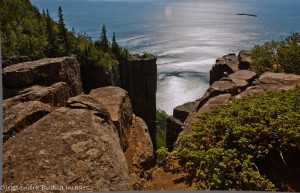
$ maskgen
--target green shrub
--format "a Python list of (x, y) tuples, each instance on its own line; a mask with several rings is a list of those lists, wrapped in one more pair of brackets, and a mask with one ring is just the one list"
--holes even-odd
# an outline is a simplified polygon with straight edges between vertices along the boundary
[(157, 110), (156, 112), (156, 116), (157, 124), (156, 123), (157, 130), (156, 137), (157, 145), (157, 149), (161, 148), (162, 147), (166, 147), (166, 121), (168, 117), (167, 113), (166, 112), (161, 110)]
[(284, 148), (287, 149), (300, 146), (300, 86), (293, 90), (246, 97), (229, 104), (218, 106), (206, 114), (200, 115), (196, 118), (192, 124), (195, 133), (188, 135), (180, 135), (175, 150), (169, 155), (171, 159), (178, 159), (180, 164), (183, 168), (197, 184), (197, 189), (232, 190), (276, 190), (275, 185), (265, 176), (258, 171), (256, 164), (257, 158), (264, 155), (273, 150), (280, 150)]
[(263, 46), (256, 45), (252, 51), (251, 55), (252, 57), (251, 68), (260, 74), (267, 71), (292, 73), (300, 74), (300, 33), (294, 33), (284, 40), (280, 41), (276, 41), (266, 42)]

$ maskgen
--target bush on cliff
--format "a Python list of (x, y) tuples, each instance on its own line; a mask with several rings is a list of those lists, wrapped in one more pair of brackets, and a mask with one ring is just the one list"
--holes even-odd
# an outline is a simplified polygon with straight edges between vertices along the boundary
[(157, 145), (157, 149), (159, 149), (163, 147), (166, 147), (166, 121), (168, 117), (167, 113), (165, 111), (161, 110), (157, 110), (156, 112), (156, 116), (157, 124), (156, 123), (157, 129), (156, 137)]
[(275, 41), (267, 42), (263, 45), (259, 46), (259, 45), (255, 46), (251, 54), (252, 60), (251, 64), (251, 68), (260, 74), (267, 71), (292, 73), (300, 74), (300, 33), (293, 33), (292, 35), (281, 41)]
[(278, 187), (278, 182), (275, 182), (260, 170), (260, 163), (269, 156), (270, 152), (274, 152), (283, 166), (286, 160), (282, 151), (295, 148), (299, 154), (300, 140), (300, 86), (293, 90), (285, 91), (278, 93), (271, 93), (263, 95), (257, 95), (237, 100), (230, 104), (218, 106), (207, 113), (202, 115), (198, 115), (192, 124), (193, 129), (196, 133), (188, 135), (180, 135), (175, 149), (171, 154), (161, 150), (159, 157), (167, 157), (166, 163), (170, 160), (177, 160), (185, 172), (189, 175), (187, 179), (192, 179), (197, 185), (197, 189), (228, 190), (271, 190), (282, 189), (282, 187)]

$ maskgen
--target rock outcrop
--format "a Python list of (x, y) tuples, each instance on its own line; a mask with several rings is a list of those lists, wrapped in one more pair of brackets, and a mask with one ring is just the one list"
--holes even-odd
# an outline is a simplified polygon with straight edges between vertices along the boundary
[[(123, 151), (120, 147), (118, 135), (107, 111), (103, 105), (96, 100), (89, 96), (83, 95), (70, 99), (67, 107), (60, 108), (47, 115), (42, 119), (32, 125), (28, 128), (6, 142), (3, 149), (3, 184), (28, 184), (40, 186), (42, 184), (46, 186), (56, 185), (58, 187), (85, 187), (85, 191), (129, 190), (131, 187), (127, 164)], [(64, 188), (58, 192), (71, 192)]]
[(151, 178), (151, 169), (154, 165), (155, 161), (154, 160), (154, 151), (152, 142), (150, 137), (148, 128), (145, 122), (141, 118), (134, 116), (132, 126), (133, 127), (129, 128), (128, 139), (128, 147), (125, 152), (125, 156), (127, 160), (129, 170), (129, 174), (131, 179), (131, 184), (134, 190), (143, 190), (147, 181)]
[(37, 121), (54, 110), (53, 109), (52, 107), (46, 104), (42, 103), (38, 101), (29, 101), (27, 102), (21, 103), (8, 107), (4, 109), (3, 126), (4, 127), (3, 132), (3, 142), (6, 142), (9, 138), (13, 137), (18, 133), (22, 131), (25, 127), (29, 126)]
[(233, 53), (226, 55), (221, 58), (218, 58), (210, 71), (210, 84), (212, 84), (216, 81), (222, 79), (220, 78), (226, 77), (231, 74), (239, 70), (247, 70), (250, 68), (251, 56), (250, 58), (251, 51), (246, 50), (242, 50), (237, 56)]
[(200, 99), (196, 100), (195, 103), (198, 104), (195, 110), (190, 112), (187, 118), (181, 119), (176, 118), (174, 115), (168, 119), (167, 130), (168, 131), (167, 142), (168, 149), (171, 151), (180, 131), (185, 134), (188, 134), (193, 132), (190, 125), (196, 113), (197, 114), (206, 112), (213, 107), (220, 104), (225, 104), (233, 100), (239, 99), (244, 96), (248, 96), (254, 94), (260, 94), (273, 91), (293, 89), (295, 86), (300, 85), (300, 76), (295, 74), (279, 73), (266, 72), (259, 77), (254, 71), (247, 70), (250, 66), (251, 59), (250, 55), (250, 51), (246, 51), (244, 50), (239, 53), (238, 57), (234, 54), (227, 55), (220, 59), (217, 59), (216, 64), (212, 67), (211, 74), (211, 85)]
[(91, 91), (89, 95), (96, 99), (98, 101), (102, 103), (108, 110), (113, 121), (113, 122), (117, 129), (119, 134), (120, 140), (121, 145), (124, 151), (127, 149), (128, 145), (128, 140), (127, 142), (128, 134), (128, 130), (132, 125), (133, 116), (131, 103), (128, 96), (128, 93), (124, 90), (118, 87), (104, 87), (96, 89), (95, 89)]
[(173, 149), (173, 145), (176, 141), (179, 134), (183, 131), (182, 127), (184, 122), (190, 113), (194, 112), (196, 109), (199, 103), (199, 101), (194, 101), (196, 102), (189, 102), (182, 105), (176, 107), (173, 111), (173, 116), (169, 116), (167, 119), (166, 138), (166, 144), (169, 151), (172, 151)]
[(3, 69), (3, 81), (4, 99), (12, 97), (17, 95), (19, 91), (34, 85), (46, 86), (50, 86), (58, 82), (65, 82), (69, 89), (70, 96), (75, 96), (82, 93), (82, 85), (81, 81), (80, 74), (79, 64), (76, 59), (69, 57), (63, 57), (61, 58), (48, 58), (35, 61), (31, 61), (12, 65), (7, 67)]
[[(22, 184), (28, 184), (35, 188), (29, 192), (69, 192), (123, 190), (143, 189), (146, 181), (151, 175), (151, 168), (154, 164), (154, 151), (148, 127), (143, 120), (133, 114), (130, 100), (127, 92), (119, 87), (108, 87), (92, 90), (90, 95), (79, 95), (81, 91), (80, 75), (76, 60), (72, 58), (55, 58), (28, 62), (12, 65), (4, 69), (5, 79), (6, 91), (14, 91), (12, 97), (4, 100), (4, 134), (3, 161), (3, 185)], [(9, 83), (15, 76), (19, 78)]]
[(154, 146), (156, 143), (155, 139), (156, 137), (156, 101), (157, 79), (157, 67), (156, 62), (157, 58), (151, 54), (145, 54), (143, 55), (133, 55), (131, 60), (123, 63), (120, 66), (121, 83), (121, 87), (127, 91), (128, 91), (129, 97), (132, 104), (133, 110), (134, 113), (145, 121), (149, 129), (150, 135)]
[(20, 91), (18, 95), (14, 97), (4, 100), (4, 104), (3, 105), (4, 109), (10, 106), (20, 103), (28, 101), (39, 101), (43, 103), (48, 104), (53, 107), (61, 107), (66, 106), (68, 98), (72, 97), (71, 96), (69, 90), (69, 88), (65, 82), (58, 82), (48, 87), (46, 86), (35, 85)]

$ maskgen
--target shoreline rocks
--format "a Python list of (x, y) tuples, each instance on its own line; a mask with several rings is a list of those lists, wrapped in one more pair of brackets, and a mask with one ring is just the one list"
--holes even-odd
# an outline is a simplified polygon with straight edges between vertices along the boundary
[(281, 73), (277, 73), (267, 72), (259, 76), (254, 72), (249, 69), (251, 61), (250, 51), (243, 50), (237, 56), (234, 54), (228, 54), (216, 60), (216, 64), (212, 68), (210, 72), (211, 78), (211, 84), (210, 86), (201, 98), (195, 101), (195, 103), (199, 103), (195, 109), (191, 109), (187, 118), (179, 119), (175, 119), (174, 115), (169, 117), (168, 120), (167, 129), (169, 136), (172, 140), (167, 140), (167, 146), (169, 150), (172, 150), (180, 132), (184, 134), (188, 134), (193, 132), (190, 124), (195, 116), (196, 112), (204, 113), (213, 107), (220, 104), (225, 104), (233, 100), (239, 99), (244, 96), (248, 96), (254, 94), (259, 94), (274, 91), (293, 89), (295, 86), (300, 85), (300, 75)]

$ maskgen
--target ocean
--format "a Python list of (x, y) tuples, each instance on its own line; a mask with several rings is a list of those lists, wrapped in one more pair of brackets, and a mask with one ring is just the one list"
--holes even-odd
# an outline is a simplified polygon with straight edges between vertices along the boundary
[[(114, 31), (119, 43), (133, 53), (151, 52), (158, 57), (157, 109), (163, 110), (172, 115), (173, 108), (186, 102), (193, 101), (201, 97), (209, 86), (209, 71), (217, 58), (230, 53), (237, 53), (241, 50), (251, 49), (258, 44), (262, 44), (266, 41), (283, 39), (293, 32), (300, 32), (300, 0), (294, 0), (31, 0), (32, 4), (38, 7), (40, 11), (49, 9), (50, 14), (56, 21), (58, 7), (62, 6), (66, 25), (70, 30), (74, 28), (78, 33), (87, 33), (94, 40), (99, 39), (102, 25), (106, 25), (108, 38), (111, 38)], [(256, 14), (257, 18), (243, 15), (236, 15), (239, 13)]]

